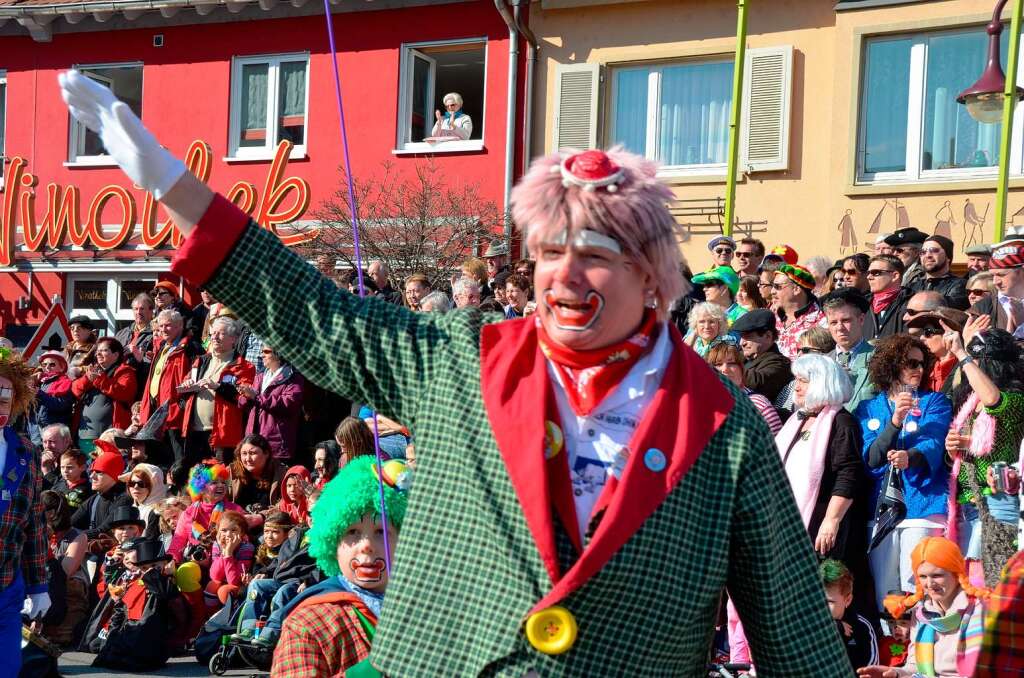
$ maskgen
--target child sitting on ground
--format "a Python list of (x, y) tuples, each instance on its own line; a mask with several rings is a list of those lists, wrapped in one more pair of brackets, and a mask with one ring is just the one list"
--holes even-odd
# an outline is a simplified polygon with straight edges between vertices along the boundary
[[(882, 616), (889, 628), (889, 635), (883, 636), (879, 644), (880, 665), (894, 667), (901, 667), (906, 663), (910, 642), (911, 611), (905, 610), (900, 618), (893, 618), (887, 609)], [(894, 599), (903, 600), (907, 595), (900, 591), (886, 597), (887, 602)], [(887, 608), (891, 606), (887, 604)]]
[(235, 511), (225, 511), (219, 518), (216, 529), (216, 535), (212, 548), (212, 556), (209, 574), (210, 581), (206, 588), (208, 606), (217, 608), (217, 603), (227, 604), (228, 597), (237, 593), (251, 571), (255, 549), (247, 537), (248, 525), (243, 514)]
[[(288, 606), (283, 615), (285, 621), (275, 655), (271, 676), (340, 675), (355, 665), (367, 662), (389, 575), (386, 565), (391, 556), (386, 547), (394, 549), (406, 508), (408, 471), (402, 461), (388, 461), (383, 470), (384, 507), (380, 506), (380, 490), (374, 457), (364, 456), (351, 461), (326, 485), (313, 513), (314, 523), (310, 531), (310, 553), (329, 578), (305, 591)], [(387, 525), (382, 522), (382, 507), (387, 517)]]
[(856, 669), (878, 663), (878, 646), (874, 630), (866, 619), (850, 610), (853, 597), (853, 578), (846, 565), (837, 560), (829, 559), (821, 563), (819, 570), (825, 589), (826, 597), (831, 614), (837, 625), (851, 664)]
[(256, 551), (253, 574), (260, 574), (269, 566), (278, 555), (282, 546), (287, 539), (294, 524), (289, 515), (278, 511), (269, 514), (264, 522), (263, 531), (263, 540)]

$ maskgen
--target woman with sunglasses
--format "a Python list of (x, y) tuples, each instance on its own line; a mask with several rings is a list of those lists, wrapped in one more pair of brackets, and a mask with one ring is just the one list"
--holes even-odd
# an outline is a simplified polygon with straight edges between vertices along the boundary
[(139, 463), (126, 473), (121, 475), (118, 479), (126, 484), (128, 494), (131, 499), (131, 504), (139, 510), (140, 519), (146, 521), (146, 526), (143, 537), (147, 539), (155, 539), (160, 537), (160, 517), (155, 510), (166, 497), (167, 492), (163, 472), (160, 468), (148, 463)]
[(912, 592), (914, 588), (914, 573), (911, 563), (911, 552), (922, 538), (941, 535), (945, 525), (947, 468), (944, 462), (944, 441), (952, 415), (950, 403), (944, 394), (932, 391), (925, 376), (929, 373), (934, 358), (923, 341), (902, 333), (879, 339), (868, 365), (870, 378), (879, 392), (875, 398), (860, 403), (855, 414), (860, 423), (863, 440), (862, 455), (873, 483), (871, 505), (872, 517), (890, 467), (899, 472), (902, 481), (906, 516), (868, 556), (875, 585), (877, 609), (881, 610), (884, 597), (888, 591)]
[(980, 272), (971, 277), (966, 284), (966, 293), (969, 305), (972, 306), (985, 299), (990, 298), (995, 298), (997, 291), (994, 283), (993, 274), (989, 272)]
[(30, 409), (28, 415), (28, 429), (32, 442), (39, 447), (43, 447), (42, 430), (53, 424), (62, 424), (70, 427), (75, 399), (71, 391), (72, 381), (67, 375), (68, 365), (67, 358), (60, 351), (47, 351), (39, 357), (39, 368), (33, 373), (29, 385), (35, 389), (35, 406)]
[[(972, 580), (995, 583), (1008, 555), (1015, 550), (1013, 545), (1019, 513), (1018, 496), (993, 489), (989, 483), (989, 471), (996, 462), (1015, 463), (1024, 433), (1024, 366), (1021, 362), (1021, 349), (1010, 333), (1000, 329), (978, 329), (989, 322), (985, 315), (967, 322), (963, 340), (957, 332), (949, 331), (944, 335), (948, 350), (956, 356), (965, 380), (952, 393), (955, 416), (946, 439), (946, 452), (953, 462), (949, 483), (947, 535), (959, 545), (970, 565)], [(988, 528), (982, 527), (981, 513), (989, 513), (993, 519)]]
[(943, 336), (948, 329), (958, 332), (962, 331), (968, 317), (966, 313), (952, 308), (941, 307), (931, 311), (918, 312), (906, 322), (907, 334), (920, 340), (933, 358), (931, 368), (924, 380), (932, 391), (940, 392), (948, 396), (954, 386), (960, 382), (962, 377), (957, 369), (957, 359), (947, 348)]

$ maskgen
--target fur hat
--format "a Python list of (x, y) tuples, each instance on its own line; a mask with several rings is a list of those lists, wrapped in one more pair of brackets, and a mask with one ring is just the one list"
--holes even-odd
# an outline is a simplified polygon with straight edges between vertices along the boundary
[[(325, 574), (332, 576), (339, 574), (337, 559), (337, 545), (349, 527), (367, 514), (380, 515), (380, 485), (378, 481), (375, 456), (363, 455), (352, 460), (339, 471), (338, 475), (326, 484), (318, 500), (312, 510), (313, 526), (308, 533), (310, 555)], [(400, 528), (406, 511), (409, 470), (403, 462), (392, 460), (384, 464), (384, 479), (383, 488), (385, 508), (388, 520), (394, 528)]]

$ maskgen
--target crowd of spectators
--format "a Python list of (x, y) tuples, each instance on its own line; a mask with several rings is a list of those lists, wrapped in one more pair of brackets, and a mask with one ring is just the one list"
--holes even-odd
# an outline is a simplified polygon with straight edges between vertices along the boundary
[[(904, 645), (923, 642), (913, 609), (948, 611), (956, 605), (966, 621), (974, 618), (1016, 545), (1019, 513), (1019, 452), (1024, 435), (1024, 369), (1018, 340), (1024, 338), (1024, 240), (1001, 243), (994, 252), (972, 248), (968, 278), (952, 274), (952, 242), (909, 228), (880, 238), (873, 253), (801, 264), (795, 249), (783, 244), (768, 250), (758, 239), (713, 238), (708, 269), (688, 276), (693, 288), (673, 309), (671, 320), (689, 345), (761, 414), (773, 434), (812, 547), (821, 559), (825, 593), (855, 666), (868, 676), (896, 667), (909, 676), (916, 658)], [(55, 577), (62, 580), (62, 618), (47, 620), (41, 631), (53, 644), (96, 652), (98, 664), (144, 671), (176, 653), (194, 651), (211, 614), (232, 609), (233, 641), (268, 650), (290, 642), (287, 619), (305, 590), (325, 581), (306, 539), (319, 493), (353, 459), (376, 454), (415, 466), (410, 430), (362, 405), (326, 399), (274, 348), (265, 344), (204, 289), (201, 304), (187, 309), (174, 285), (163, 283), (132, 301), (134, 321), (115, 336), (98, 336), (87, 318), (72, 318), (72, 340), (64, 350), (41, 354), (33, 384), (37, 403), (23, 425), (40, 449)], [(536, 310), (530, 260), (511, 262), (504, 242), (465, 262), (447, 290), (433, 289), (427, 275), (412, 274), (396, 287), (385, 262), (372, 262), (364, 276), (366, 294), (423, 313), (478, 307), (510, 319), (528, 316)], [(933, 633), (935, 675), (948, 675), (963, 657), (956, 632)], [(750, 662), (741, 621), (729, 605), (728, 646), (733, 661)], [(957, 576), (946, 598), (921, 594), (921, 581), (938, 568)], [(159, 637), (160, 651), (126, 651), (128, 638), (148, 638), (149, 626), (173, 629)], [(585, 474), (572, 472), (574, 487), (587, 483)], [(342, 283), (356, 290), (357, 275)]]

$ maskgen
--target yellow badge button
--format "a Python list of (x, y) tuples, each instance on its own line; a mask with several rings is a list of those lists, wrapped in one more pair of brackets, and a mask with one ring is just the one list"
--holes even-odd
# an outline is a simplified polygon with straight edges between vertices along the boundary
[(530, 615), (527, 619), (525, 625), (525, 632), (527, 639), (533, 647), (544, 654), (555, 655), (563, 653), (572, 648), (576, 640), (578, 628), (574, 616), (565, 608), (561, 606), (553, 606)]

